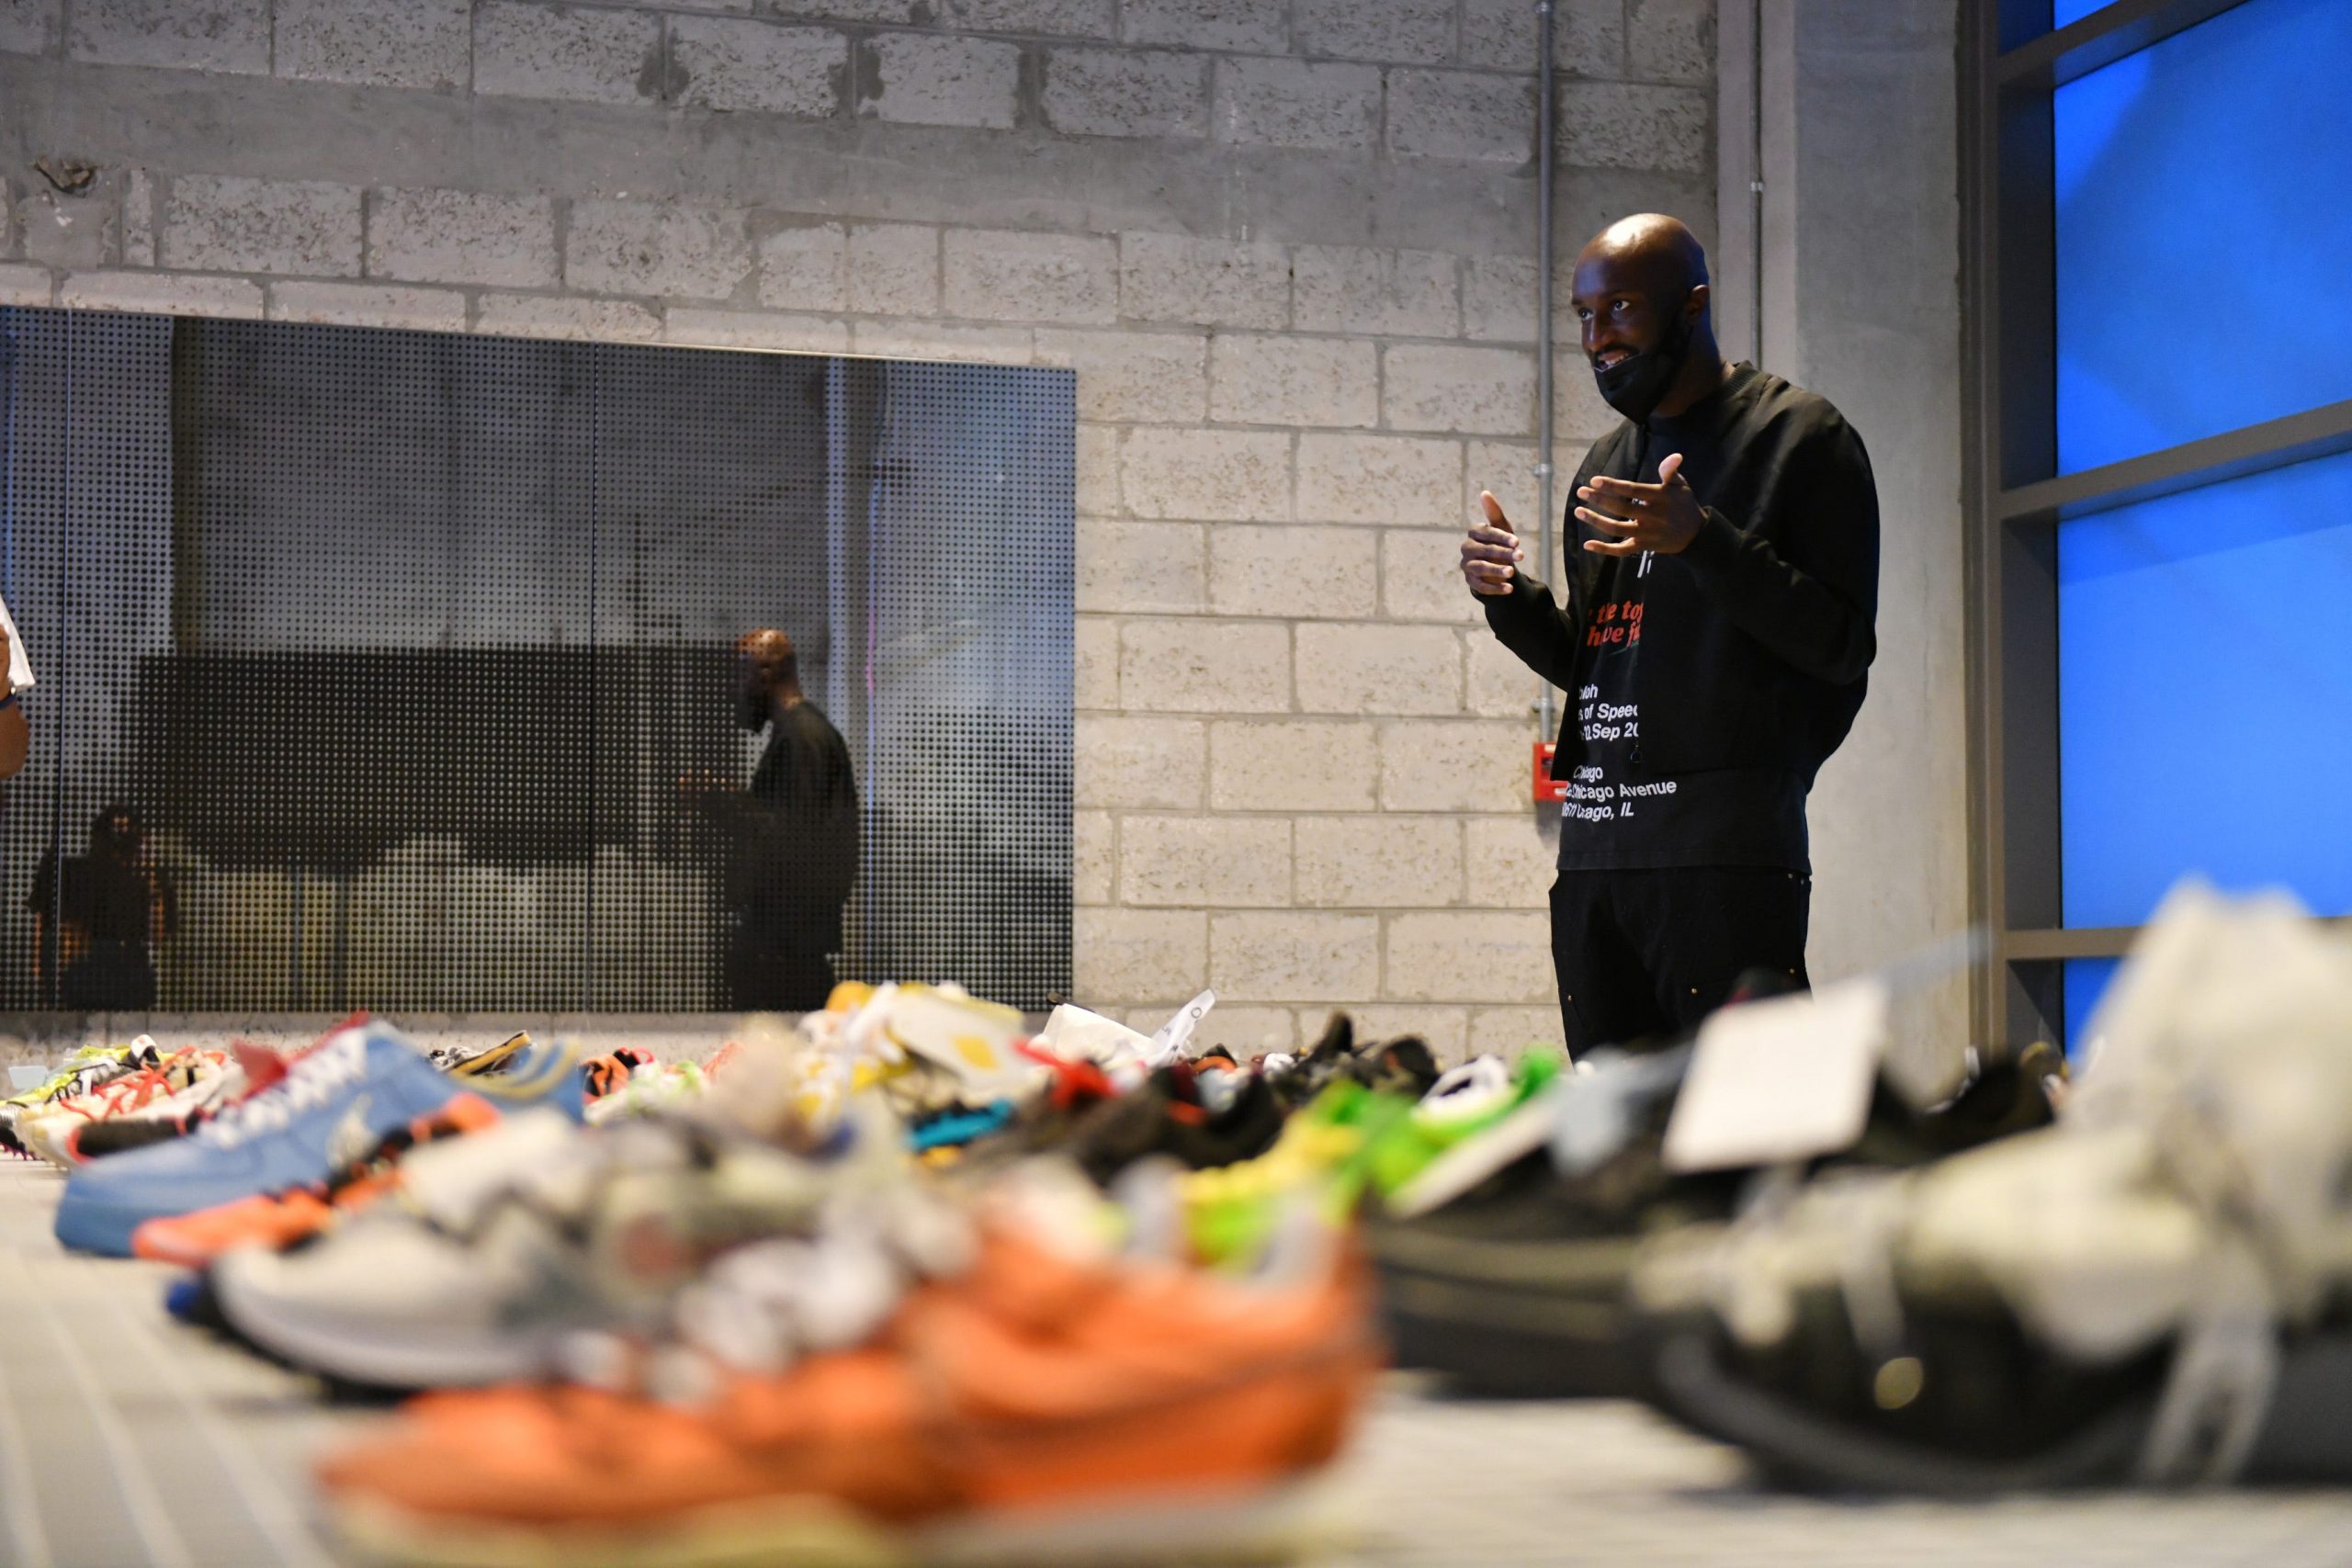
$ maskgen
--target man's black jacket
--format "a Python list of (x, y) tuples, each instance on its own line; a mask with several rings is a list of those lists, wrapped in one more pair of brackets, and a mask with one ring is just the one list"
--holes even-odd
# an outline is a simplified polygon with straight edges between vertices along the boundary
[(1585, 537), (1607, 537), (1574, 520), (1575, 491), (1596, 474), (1655, 483), (1658, 463), (1675, 450), (1706, 515), (1702, 531), (1679, 555), (1656, 557), (1643, 592), (1643, 637), (1635, 678), (1643, 739), (1630, 759), (1644, 774), (1668, 776), (1724, 768), (1785, 767), (1809, 781), (1847, 734), (1864, 697), (1867, 670), (1873, 658), (1879, 544), (1875, 487), (1863, 443), (1827, 400), (1743, 363), (1716, 393), (1678, 418), (1621, 427), (1594, 444), (1571, 485), (1563, 526), (1569, 602), (1564, 610), (1547, 588), (1522, 571), (1510, 594), (1481, 599), (1495, 636), (1539, 674), (1569, 694), (1552, 771), (1566, 778), (1582, 751), (1574, 698), (1584, 665), (1583, 635), (1607, 558), (1580, 548)]

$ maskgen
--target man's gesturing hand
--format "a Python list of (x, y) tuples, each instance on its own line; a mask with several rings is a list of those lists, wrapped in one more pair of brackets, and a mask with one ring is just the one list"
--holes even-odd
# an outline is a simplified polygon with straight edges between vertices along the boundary
[(1470, 529), (1461, 546), (1462, 571), (1473, 592), (1485, 596), (1501, 596), (1510, 593), (1517, 563), (1523, 559), (1523, 549), (1497, 499), (1488, 491), (1481, 491), (1479, 500), (1487, 523)]
[(1695, 538), (1704, 522), (1704, 513), (1688, 481), (1679, 477), (1683, 459), (1679, 452), (1665, 458), (1659, 468), (1661, 482), (1651, 486), (1597, 475), (1576, 493), (1587, 504), (1575, 509), (1577, 518), (1613, 537), (1584, 541), (1585, 550), (1606, 555), (1626, 556), (1646, 551), (1670, 555), (1679, 553)]

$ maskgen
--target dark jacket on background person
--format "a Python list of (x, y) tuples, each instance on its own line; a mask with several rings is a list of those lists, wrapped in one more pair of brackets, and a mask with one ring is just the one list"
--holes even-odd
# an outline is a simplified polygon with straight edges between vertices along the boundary
[(1574, 520), (1575, 491), (1596, 475), (1656, 483), (1660, 461), (1676, 450), (1707, 521), (1684, 552), (1654, 558), (1645, 591), (1644, 655), (1635, 673), (1643, 734), (1629, 760), (1645, 773), (1668, 775), (1731, 768), (1781, 768), (1809, 782), (1847, 734), (1862, 702), (1874, 649), (1880, 525), (1871, 469), (1860, 438), (1827, 400), (1743, 363), (1707, 400), (1675, 418), (1623, 425), (1593, 445), (1571, 484), (1564, 525), (1568, 604), (1522, 571), (1510, 594), (1481, 599), (1496, 637), (1543, 677), (1569, 693), (1551, 772), (1569, 778), (1583, 750), (1575, 699), (1585, 660), (1584, 636), (1605, 558), (1581, 549), (1585, 537), (1606, 537)]

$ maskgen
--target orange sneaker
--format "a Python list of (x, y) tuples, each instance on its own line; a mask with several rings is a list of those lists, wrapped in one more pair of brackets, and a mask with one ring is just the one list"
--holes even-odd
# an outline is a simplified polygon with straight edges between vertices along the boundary
[(321, 1185), (260, 1194), (177, 1216), (158, 1217), (142, 1222), (133, 1232), (131, 1247), (137, 1258), (199, 1269), (232, 1248), (255, 1246), (279, 1250), (322, 1230), (340, 1215), (359, 1211), (399, 1185), (399, 1157), (415, 1145), (481, 1130), (498, 1122), (500, 1111), (478, 1096), (464, 1093), (429, 1115), (391, 1134)]
[(917, 1287), (865, 1347), (808, 1358), (780, 1373), (718, 1370), (710, 1399), (693, 1406), (579, 1387), (515, 1387), (430, 1394), (410, 1404), (391, 1433), (329, 1457), (319, 1473), (346, 1530), (368, 1554), (435, 1564), (922, 1562), (1015, 1565), (1294, 1551), (1327, 1535), (1312, 1480), (1344, 1444), (1379, 1365), (1361, 1265), (1328, 1231), (1305, 1278), (1244, 1281), (1179, 1265), (1073, 1256), (1025, 1235), (989, 1226), (971, 1269), (953, 1280)]

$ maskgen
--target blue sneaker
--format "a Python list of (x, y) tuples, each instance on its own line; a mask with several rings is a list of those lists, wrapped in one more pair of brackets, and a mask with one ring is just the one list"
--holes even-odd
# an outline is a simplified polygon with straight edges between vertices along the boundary
[(57, 1212), (54, 1235), (67, 1247), (109, 1256), (130, 1257), (132, 1234), (145, 1219), (182, 1214), (262, 1193), (323, 1180), (339, 1163), (376, 1145), (387, 1133), (438, 1110), (458, 1093), (485, 1091), (504, 1108), (552, 1104), (578, 1119), (583, 1100), (575, 1053), (550, 1052), (531, 1062), (532, 1070), (494, 1087), (481, 1079), (456, 1079), (435, 1068), (417, 1047), (388, 1025), (371, 1023), (341, 1031), (293, 1064), (284, 1080), (229, 1109), (187, 1137), (74, 1168)]

